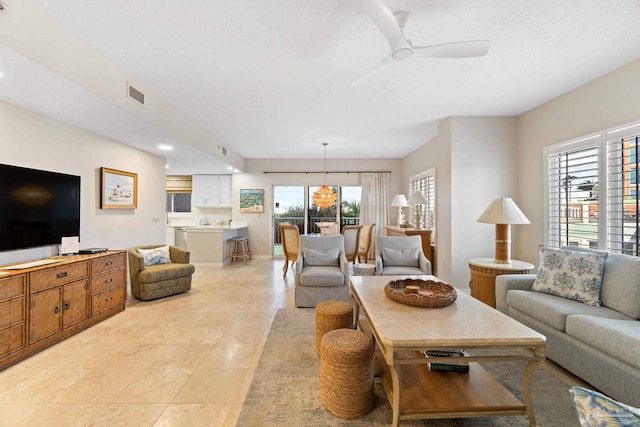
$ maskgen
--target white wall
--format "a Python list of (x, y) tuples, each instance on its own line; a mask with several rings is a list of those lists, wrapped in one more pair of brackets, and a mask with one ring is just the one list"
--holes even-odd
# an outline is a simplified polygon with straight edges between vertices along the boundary
[[(165, 159), (45, 117), (0, 101), (0, 163), (77, 175), (81, 176), (81, 211), (80, 248), (93, 247), (107, 247), (111, 249), (125, 249), (135, 245), (163, 243), (165, 238)], [(138, 174), (138, 208), (134, 210), (100, 210), (100, 167), (106, 167)], [(0, 264), (4, 264), (45, 257), (57, 254), (57, 246), (25, 250), (0, 252)], [(159, 218), (159, 222), (152, 222), (155, 215)]]
[[(323, 159), (245, 159), (246, 173), (233, 175), (232, 189), (233, 221), (247, 221), (251, 238), (252, 250), (258, 256), (271, 256), (272, 235), (273, 197), (273, 186), (288, 186), (323, 185), (325, 177), (323, 173), (274, 173), (264, 174), (263, 171), (284, 171), (289, 172), (324, 171)], [(402, 161), (398, 159), (327, 159), (327, 171), (391, 171), (391, 177), (389, 190), (391, 195), (401, 192), (406, 193), (406, 189), (401, 187), (402, 177)], [(239, 195), (240, 189), (265, 189), (265, 212), (261, 214), (249, 213), (239, 213)], [(330, 173), (326, 177), (326, 184), (330, 186), (335, 185), (361, 185), (359, 173), (342, 174)], [(392, 223), (395, 223), (395, 209), (390, 211)], [(377, 226), (378, 230), (385, 228)]]
[(436, 271), (439, 278), (450, 283), (452, 270), (451, 251), (451, 129), (452, 123), (451, 119), (447, 119), (438, 126), (438, 135), (433, 139), (411, 153), (403, 159), (403, 170), (402, 187), (408, 192), (409, 177), (426, 171), (435, 167), (436, 175), (436, 232), (434, 236), (434, 242), (436, 249)]
[(517, 226), (514, 230), (513, 241), (518, 258), (532, 263), (537, 264), (537, 245), (544, 243), (543, 162), (543, 147), (634, 121), (640, 119), (640, 60), (636, 60), (606, 75), (561, 96), (518, 117), (517, 122), (518, 142), (516, 159), (518, 179), (518, 204), (532, 222), (528, 226)]
[(467, 288), (469, 280), (468, 259), (478, 257), (490, 257), (494, 256), (495, 226), (477, 223), (477, 219), (495, 197), (513, 197), (518, 204), (516, 193), (516, 166), (513, 161), (515, 154), (516, 128), (515, 117), (452, 117), (443, 122), (438, 128), (438, 136), (404, 158), (404, 186), (408, 186), (409, 177), (435, 167), (436, 171), (436, 226), (437, 276), (459, 288)]

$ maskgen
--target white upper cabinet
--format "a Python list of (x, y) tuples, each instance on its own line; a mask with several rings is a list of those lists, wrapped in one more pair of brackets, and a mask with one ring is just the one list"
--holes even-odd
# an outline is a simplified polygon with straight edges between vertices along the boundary
[(227, 207), (232, 207), (232, 175), (218, 175), (219, 181), (219, 190), (220, 206)]
[(231, 175), (193, 175), (192, 190), (192, 205), (198, 207), (231, 207)]

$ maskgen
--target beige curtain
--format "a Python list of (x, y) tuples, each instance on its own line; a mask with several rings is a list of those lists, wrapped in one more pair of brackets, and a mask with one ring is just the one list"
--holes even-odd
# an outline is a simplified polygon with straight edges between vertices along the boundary
[[(390, 172), (368, 172), (361, 174), (362, 197), (360, 213), (362, 224), (371, 223), (376, 223), (375, 232), (376, 235), (385, 235), (385, 227), (388, 222), (388, 208), (390, 201), (388, 191), (390, 176)], [(375, 234), (369, 248), (368, 259), (374, 259), (375, 255)]]

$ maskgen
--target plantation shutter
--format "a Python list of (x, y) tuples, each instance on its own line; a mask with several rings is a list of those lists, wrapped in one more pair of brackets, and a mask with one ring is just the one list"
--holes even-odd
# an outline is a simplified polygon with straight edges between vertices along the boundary
[(420, 213), (423, 219), (423, 228), (433, 230), (432, 235), (432, 240), (435, 233), (435, 176), (433, 172), (428, 172), (417, 176), (410, 181), (410, 188), (409, 195), (413, 191), (421, 191), (427, 200), (427, 204), (411, 206), (410, 221), (415, 223), (415, 208), (420, 209)]
[(639, 207), (638, 196), (640, 192), (640, 182), (638, 178), (638, 168), (639, 164), (638, 153), (640, 146), (640, 125), (634, 126), (608, 133), (606, 146), (607, 154), (607, 183), (608, 187), (607, 200), (607, 250), (612, 252), (629, 254), (638, 256), (639, 238), (638, 234), (639, 222)]
[(547, 211), (547, 245), (555, 247), (570, 245), (597, 248), (598, 244), (598, 142), (598, 138), (589, 138), (573, 144), (567, 149), (547, 154)]

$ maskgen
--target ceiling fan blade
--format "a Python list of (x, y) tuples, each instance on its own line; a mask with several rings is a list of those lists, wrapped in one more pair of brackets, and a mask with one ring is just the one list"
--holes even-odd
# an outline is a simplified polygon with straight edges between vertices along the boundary
[(407, 44), (395, 18), (394, 15), (384, 0), (363, 0), (363, 6), (366, 13), (374, 24), (387, 40), (392, 50), (395, 50), (399, 47)]
[(425, 57), (450, 58), (458, 58), (477, 57), (486, 55), (489, 49), (490, 44), (488, 40), (474, 40), (472, 41), (464, 41), (427, 46), (413, 46), (415, 55)]
[(358, 85), (363, 81), (365, 80), (375, 71), (386, 64), (394, 61), (391, 55), (387, 57), (381, 62), (362, 76), (357, 80), (350, 85), (350, 87), (353, 87)]

